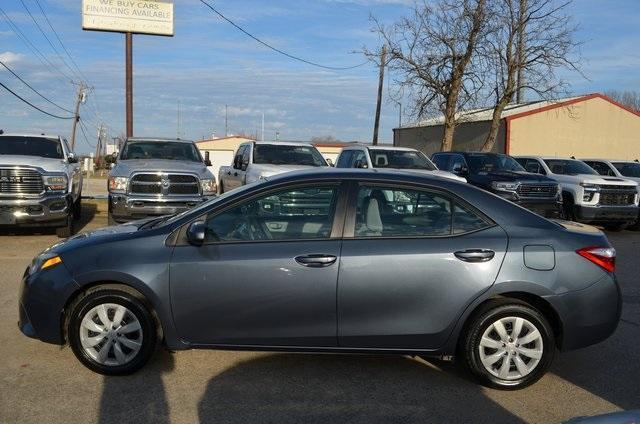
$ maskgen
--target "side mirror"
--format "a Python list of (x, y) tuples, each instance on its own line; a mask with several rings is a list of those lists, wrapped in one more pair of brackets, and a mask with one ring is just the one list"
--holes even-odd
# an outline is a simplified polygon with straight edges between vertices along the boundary
[(326, 159), (327, 164), (331, 167), (334, 167), (335, 165), (333, 161), (329, 158)]
[(117, 161), (118, 155), (117, 153), (113, 153), (112, 158), (112, 162), (114, 165)]
[(78, 163), (78, 159), (75, 153), (70, 153), (68, 157), (68, 162), (69, 164), (73, 164)]
[(360, 160), (356, 160), (354, 164), (354, 167), (360, 169), (367, 169), (368, 167), (368, 165), (366, 161)]
[(205, 159), (204, 162), (205, 166), (210, 167), (212, 166), (212, 162), (208, 159)]
[(189, 243), (195, 246), (200, 246), (204, 243), (205, 239), (206, 231), (206, 225), (202, 222), (194, 222), (188, 227), (186, 235), (187, 235), (187, 239)]

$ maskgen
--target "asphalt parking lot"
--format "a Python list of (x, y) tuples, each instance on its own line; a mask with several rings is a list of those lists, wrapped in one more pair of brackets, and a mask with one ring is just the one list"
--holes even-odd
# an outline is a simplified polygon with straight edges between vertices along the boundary
[[(79, 422), (121, 423), (128, 422), (177, 423), (210, 422), (355, 422), (560, 422), (574, 417), (640, 408), (640, 293), (640, 232), (621, 232), (608, 235), (618, 251), (618, 273), (624, 300), (622, 320), (616, 333), (604, 343), (582, 350), (558, 355), (550, 373), (534, 386), (517, 392), (501, 392), (477, 386), (450, 364), (432, 363), (408, 357), (381, 356), (305, 355), (215, 351), (157, 352), (151, 364), (133, 376), (106, 378), (88, 371), (75, 358), (70, 349), (45, 344), (22, 336), (17, 327), (17, 298), (21, 275), (33, 256), (58, 240), (52, 232), (40, 234), (22, 230), (17, 234), (0, 233), (0, 423)], [(85, 202), (81, 231), (105, 226), (107, 221), (105, 202)]]

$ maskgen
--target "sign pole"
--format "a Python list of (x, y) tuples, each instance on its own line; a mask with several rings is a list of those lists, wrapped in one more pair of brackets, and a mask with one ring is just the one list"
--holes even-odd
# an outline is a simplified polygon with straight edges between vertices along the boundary
[(127, 138), (133, 137), (133, 66), (132, 59), (133, 54), (132, 49), (132, 32), (127, 32), (125, 37), (126, 51), (126, 134)]

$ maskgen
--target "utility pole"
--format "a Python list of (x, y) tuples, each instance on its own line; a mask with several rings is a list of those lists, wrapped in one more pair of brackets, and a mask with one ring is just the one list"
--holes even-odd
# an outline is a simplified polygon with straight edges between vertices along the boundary
[(225, 137), (228, 137), (228, 105), (225, 105)]
[(380, 119), (383, 90), (384, 80), (384, 75), (386, 63), (386, 45), (383, 45), (381, 51), (380, 60), (379, 81), (377, 102), (372, 145), (378, 145), (378, 138)]
[(84, 83), (85, 82), (81, 82), (77, 94), (74, 112), (74, 116), (72, 128), (71, 141), (71, 150), (74, 152), (75, 148), (77, 125), (80, 118), (79, 113), (80, 104), (86, 102), (86, 87)]
[(126, 138), (133, 137), (134, 132), (133, 127), (133, 63), (132, 40), (132, 33), (127, 32), (125, 36), (126, 76), (125, 74), (126, 86)]

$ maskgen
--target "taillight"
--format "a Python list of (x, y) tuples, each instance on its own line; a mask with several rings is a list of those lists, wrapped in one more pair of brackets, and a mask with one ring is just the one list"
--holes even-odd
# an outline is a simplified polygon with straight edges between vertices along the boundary
[(593, 263), (599, 266), (609, 272), (615, 272), (615, 264), (616, 252), (613, 247), (590, 246), (592, 247), (587, 247), (577, 250), (576, 253)]

